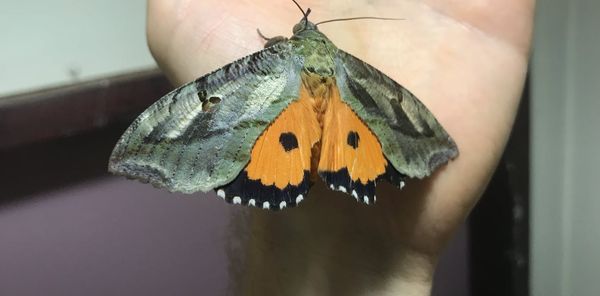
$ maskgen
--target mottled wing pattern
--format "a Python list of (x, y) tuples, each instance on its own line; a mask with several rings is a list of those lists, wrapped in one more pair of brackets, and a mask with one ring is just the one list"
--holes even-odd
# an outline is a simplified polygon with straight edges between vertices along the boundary
[(291, 43), (283, 42), (236, 61), (179, 88), (164, 96), (142, 113), (125, 132), (115, 147), (109, 162), (109, 171), (123, 175), (174, 191), (188, 193), (206, 191), (231, 182), (248, 163), (253, 145), (262, 132), (292, 101), (298, 98), (301, 71), (303, 60), (294, 54)]
[(327, 103), (327, 108), (323, 116), (323, 135), (321, 145), (321, 151), (318, 169), (319, 174), (331, 189), (350, 194), (358, 201), (368, 204), (375, 202), (375, 189), (377, 180), (385, 176), (388, 168), (388, 163), (383, 154), (382, 148), (377, 138), (349, 106), (340, 99), (339, 91), (334, 85)]
[(250, 161), (245, 169), (237, 176), (233, 182), (217, 189), (217, 194), (229, 202), (275, 210), (295, 206), (305, 198), (310, 186), (311, 160), (313, 146), (321, 139), (321, 127), (318, 121), (314, 106), (314, 99), (310, 97), (306, 89), (301, 86), (299, 98), (288, 106), (260, 136), (252, 149)]
[(336, 79), (342, 100), (347, 103), (375, 134), (381, 144), (385, 156), (399, 173), (406, 176), (422, 178), (429, 175), (439, 166), (458, 155), (458, 150), (454, 142), (430, 112), (413, 94), (380, 71), (346, 52), (339, 50), (336, 59)]

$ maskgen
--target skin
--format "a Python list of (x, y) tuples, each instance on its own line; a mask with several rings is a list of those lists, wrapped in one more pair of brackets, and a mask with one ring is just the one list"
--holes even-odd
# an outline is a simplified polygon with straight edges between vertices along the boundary
[[(304, 0), (299, 4), (314, 11), (308, 18), (313, 21), (352, 16), (402, 17), (406, 21), (356, 21), (325, 24), (319, 27), (337, 46), (371, 64), (413, 92), (432, 112), (455, 140), (460, 150), (460, 156), (425, 180), (410, 180), (402, 192), (387, 184), (378, 185), (377, 202), (374, 206), (361, 206), (349, 196), (329, 191), (321, 183), (314, 186), (306, 201), (297, 208), (275, 213), (248, 208), (249, 215), (233, 220), (245, 227), (244, 231), (249, 237), (244, 245), (243, 264), (235, 267), (236, 294), (255, 295), (410, 295), (429, 295), (436, 262), (447, 241), (465, 219), (485, 188), (499, 160), (513, 123), (526, 75), (535, 2), (531, 0), (473, 0), (377, 1)], [(254, 32), (258, 26), (266, 36), (282, 35), (290, 37), (292, 26), (300, 20), (301, 14), (291, 1), (253, 0), (224, 1), (220, 0), (149, 0), (147, 35), (149, 46), (160, 67), (175, 84), (179, 85), (262, 48), (264, 41)]]

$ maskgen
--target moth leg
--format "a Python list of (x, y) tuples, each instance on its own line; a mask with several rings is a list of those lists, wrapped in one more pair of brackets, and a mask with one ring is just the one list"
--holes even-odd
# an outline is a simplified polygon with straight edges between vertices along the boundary
[(287, 41), (289, 39), (283, 36), (277, 36), (269, 38), (262, 34), (262, 33), (257, 27), (257, 32), (261, 38), (262, 38), (267, 41), (264, 46), (264, 48), (267, 48), (272, 46), (281, 42)]

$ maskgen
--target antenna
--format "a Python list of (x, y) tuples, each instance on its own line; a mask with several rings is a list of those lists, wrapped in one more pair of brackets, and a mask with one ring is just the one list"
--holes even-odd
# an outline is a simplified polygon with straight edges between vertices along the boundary
[(319, 22), (314, 25), (317, 26), (321, 24), (333, 22), (342, 21), (358, 20), (365, 19), (385, 20), (405, 20), (407, 19), (399, 18), (392, 18), (374, 17), (352, 17), (348, 18), (344, 18), (332, 19)]
[[(300, 6), (296, 0), (292, 0), (295, 4), (300, 10), (305, 18), (307, 17), (308, 13), (304, 11), (304, 9)], [(310, 12), (310, 9), (309, 10)]]

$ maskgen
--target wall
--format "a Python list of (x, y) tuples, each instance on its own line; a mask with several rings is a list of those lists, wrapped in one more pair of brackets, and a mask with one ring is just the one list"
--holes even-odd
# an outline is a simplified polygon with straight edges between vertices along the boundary
[(25, 197), (19, 202), (0, 206), (0, 295), (99, 295), (224, 295), (226, 289), (228, 261), (226, 256), (228, 216), (231, 208), (214, 196), (199, 195), (195, 198), (169, 193), (138, 182), (113, 177), (102, 178)]
[[(228, 247), (237, 243), (236, 238), (230, 236), (229, 217), (236, 208), (223, 202), (213, 194), (189, 196), (174, 194), (123, 178), (111, 177), (92, 180), (25, 197), (22, 202), (0, 205), (0, 295), (149, 295), (225, 295), (228, 287), (228, 269), (236, 266), (229, 266)], [(434, 295), (467, 295), (466, 235), (463, 227), (443, 256), (435, 280)]]
[(126, 1), (114, 0), (95, 1), (91, 0), (57, 0), (55, 1), (2, 1), (0, 12), (0, 35), (2, 39), (0, 50), (0, 96), (12, 93), (61, 84), (134, 70), (154, 67), (155, 64), (147, 50), (145, 38), (145, 0), (130, 0)]
[(536, 22), (535, 45), (531, 71), (532, 103), (532, 200), (531, 213), (532, 253), (531, 276), (532, 296), (549, 295), (598, 295), (600, 288), (598, 277), (600, 273), (600, 227), (600, 156), (600, 115), (600, 42), (597, 31), (600, 26), (600, 2), (591, 0), (562, 1), (558, 0), (549, 0), (539, 2)]

